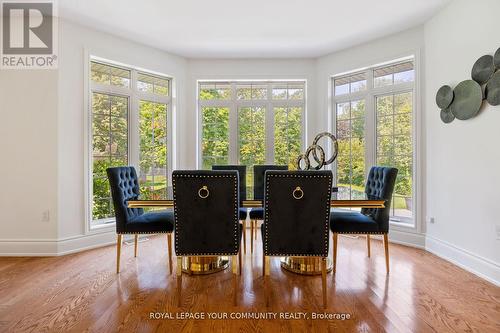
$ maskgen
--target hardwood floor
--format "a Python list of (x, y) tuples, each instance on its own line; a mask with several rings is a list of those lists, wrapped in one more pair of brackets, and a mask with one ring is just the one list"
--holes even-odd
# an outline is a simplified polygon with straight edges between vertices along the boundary
[[(235, 307), (232, 302), (233, 288), (231, 270), (207, 276), (183, 276), (182, 308), (177, 308), (175, 269), (172, 275), (168, 274), (167, 240), (162, 236), (155, 236), (139, 244), (138, 257), (134, 259), (134, 245), (123, 245), (122, 250), (121, 274), (115, 274), (116, 247), (111, 246), (62, 257), (36, 258), (0, 258), (0, 331), (7, 332), (282, 332), (500, 332), (500, 288), (493, 285), (427, 252), (394, 244), (390, 244), (391, 272), (387, 276), (382, 242), (371, 237), (371, 258), (367, 258), (366, 237), (352, 238), (339, 235), (338, 261), (337, 273), (327, 275), (328, 309), (322, 310), (321, 277), (300, 276), (280, 270), (278, 257), (271, 260), (271, 290), (270, 307), (266, 308), (263, 290), (261, 244), (259, 238), (253, 257), (248, 252), (243, 257), (243, 271), (239, 281), (238, 296), (239, 304)], [(204, 312), (206, 319), (208, 313), (260, 313), (305, 312), (309, 319), (252, 319), (244, 320), (218, 319), (206, 320), (149, 319), (154, 312), (176, 315)], [(311, 320), (312, 313), (349, 313), (350, 320)]]

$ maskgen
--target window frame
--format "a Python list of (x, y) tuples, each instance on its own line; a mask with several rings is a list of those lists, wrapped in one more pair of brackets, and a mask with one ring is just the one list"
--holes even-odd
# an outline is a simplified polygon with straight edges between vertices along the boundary
[[(84, 123), (85, 129), (84, 133), (85, 153), (84, 163), (85, 177), (84, 181), (85, 187), (85, 234), (106, 232), (115, 227), (115, 217), (94, 220), (92, 208), (93, 202), (93, 158), (92, 99), (94, 93), (127, 97), (128, 101), (127, 127), (128, 131), (127, 136), (128, 143), (127, 148), (128, 165), (134, 166), (139, 173), (140, 147), (139, 118), (139, 105), (141, 100), (165, 104), (167, 109), (167, 176), (172, 173), (174, 160), (173, 152), (174, 144), (173, 126), (174, 114), (174, 102), (173, 90), (174, 80), (173, 76), (141, 68), (93, 55), (86, 51), (85, 55), (84, 76), (84, 93), (85, 99), (84, 108), (85, 112)], [(104, 84), (92, 81), (91, 76), (91, 62), (96, 62), (130, 71), (130, 82), (129, 87), (123, 87)], [(138, 72), (168, 80), (168, 96), (148, 92), (140, 91), (137, 86), (137, 81)], [(171, 177), (167, 177), (169, 186), (171, 183)]]
[[(238, 129), (238, 112), (241, 107), (265, 107), (265, 164), (274, 164), (274, 143), (275, 117), (274, 108), (281, 107), (298, 107), (302, 108), (301, 121), (301, 150), (305, 147), (306, 134), (307, 98), (307, 79), (265, 80), (220, 80), (204, 79), (202, 80), (197, 80), (196, 90), (197, 110), (197, 167), (201, 169), (203, 165), (202, 144), (203, 122), (202, 109), (206, 107), (220, 107), (229, 109), (229, 135), (228, 164), (239, 164)], [(206, 84), (226, 84), (230, 85), (231, 95), (229, 99), (221, 100), (203, 100), (199, 98), (201, 85)], [(298, 83), (303, 84), (303, 99), (272, 99), (272, 93), (273, 85), (280, 84), (296, 84)], [(261, 85), (267, 85), (267, 99), (237, 99), (237, 86), (246, 84)]]
[[(365, 99), (365, 179), (368, 175), (370, 165), (376, 165), (377, 157), (377, 122), (376, 101), (377, 97), (412, 92), (412, 166), (413, 170), (412, 179), (412, 197), (413, 203), (412, 218), (396, 217), (391, 217), (390, 224), (397, 229), (404, 230), (410, 229), (419, 232), (421, 231), (421, 224), (418, 222), (420, 218), (420, 197), (421, 187), (419, 182), (420, 178), (420, 134), (419, 136), (421, 118), (419, 98), (420, 62), (419, 52), (417, 51), (405, 56), (355, 70), (330, 76), (329, 84), (330, 88), (329, 93), (331, 97), (330, 114), (331, 119), (330, 124), (332, 132), (336, 133), (337, 120), (336, 113), (337, 104)], [(374, 87), (374, 70), (381, 67), (393, 65), (413, 60), (414, 76), (414, 81), (400, 83), (384, 86)], [(365, 73), (367, 82), (365, 90), (335, 96), (335, 79), (359, 73)], [(332, 170), (336, 176), (337, 170), (337, 163), (333, 163)], [(335, 176), (334, 182), (336, 186), (337, 180)]]

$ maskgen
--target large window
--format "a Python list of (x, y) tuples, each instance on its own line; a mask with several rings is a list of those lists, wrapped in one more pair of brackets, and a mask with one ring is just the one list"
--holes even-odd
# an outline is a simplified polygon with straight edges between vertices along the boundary
[(170, 104), (170, 78), (140, 71), (122, 66), (116, 66), (99, 60), (91, 60), (90, 65), (90, 106), (89, 129), (90, 133), (89, 176), (89, 214), (92, 225), (114, 222), (114, 211), (106, 171), (107, 167), (133, 165), (137, 168), (142, 197), (146, 199), (165, 199), (168, 181), (169, 141), (168, 125)]
[(288, 165), (290, 169), (295, 168), (296, 158), (301, 152), (304, 135), (303, 128), (305, 105), (305, 81), (279, 82), (253, 81), (251, 82), (199, 82), (199, 103), (201, 136), (200, 165), (203, 169), (210, 169), (213, 164), (238, 164), (247, 165), (247, 186), (253, 186), (253, 165), (269, 163)]
[(391, 220), (404, 223), (413, 223), (414, 213), (414, 169), (413, 165), (414, 147), (413, 129), (414, 109), (413, 105), (415, 72), (413, 58), (381, 66), (376, 66), (351, 74), (339, 76), (332, 79), (334, 107), (334, 125), (339, 141), (339, 153), (336, 165), (336, 178), (340, 199), (356, 199), (364, 196), (364, 186), (367, 174), (372, 165), (395, 166), (399, 171), (391, 207)]

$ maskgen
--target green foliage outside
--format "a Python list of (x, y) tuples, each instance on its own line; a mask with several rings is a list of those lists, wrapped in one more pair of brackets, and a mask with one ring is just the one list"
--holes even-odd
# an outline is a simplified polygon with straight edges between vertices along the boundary
[[(393, 166), (399, 169), (394, 195), (393, 207), (397, 209), (411, 209), (407, 205), (407, 201), (411, 201), (412, 193), (412, 93), (403, 93), (402, 94), (390, 95), (378, 97), (376, 101), (377, 123), (377, 165)], [(364, 194), (365, 174), (365, 141), (364, 137), (365, 101), (361, 100), (337, 104), (337, 132), (339, 143), (339, 154), (337, 160), (337, 180), (339, 188), (339, 198), (362, 198)]]
[[(240, 107), (238, 111), (238, 142), (239, 164), (248, 166), (247, 171), (247, 186), (253, 186), (253, 165), (265, 164), (265, 121), (266, 111), (264, 107)], [(210, 169), (213, 164), (228, 164), (229, 146), (229, 107), (202, 107), (202, 169)], [(302, 108), (292, 108), (278, 107), (273, 110), (275, 114), (274, 137), (274, 147), (275, 163), (288, 165), (290, 169), (295, 169), (295, 161), (301, 150), (302, 132)], [(254, 99), (265, 99), (267, 95), (267, 88), (238, 88), (237, 93), (237, 99), (243, 100)], [(226, 89), (201, 89), (200, 94), (200, 100), (225, 100), (230, 98), (230, 91)], [(302, 90), (294, 89), (290, 98), (303, 98)], [(282, 99), (280, 94), (276, 99)], [(280, 89), (285, 91), (284, 95), (286, 96), (286, 89)]]

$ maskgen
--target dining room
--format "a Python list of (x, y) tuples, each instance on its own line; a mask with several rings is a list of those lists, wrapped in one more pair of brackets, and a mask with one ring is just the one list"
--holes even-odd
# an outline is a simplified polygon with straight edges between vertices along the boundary
[(218, 1), (212, 2), (60, 0), (20, 1), (0, 0), (2, 39), (0, 58), (0, 144), (5, 188), (0, 196), (0, 332), (485, 332), (500, 332), (500, 222), (498, 218), (500, 91), (500, 37), (494, 34), (500, 3), (494, 0), (357, 1)]

